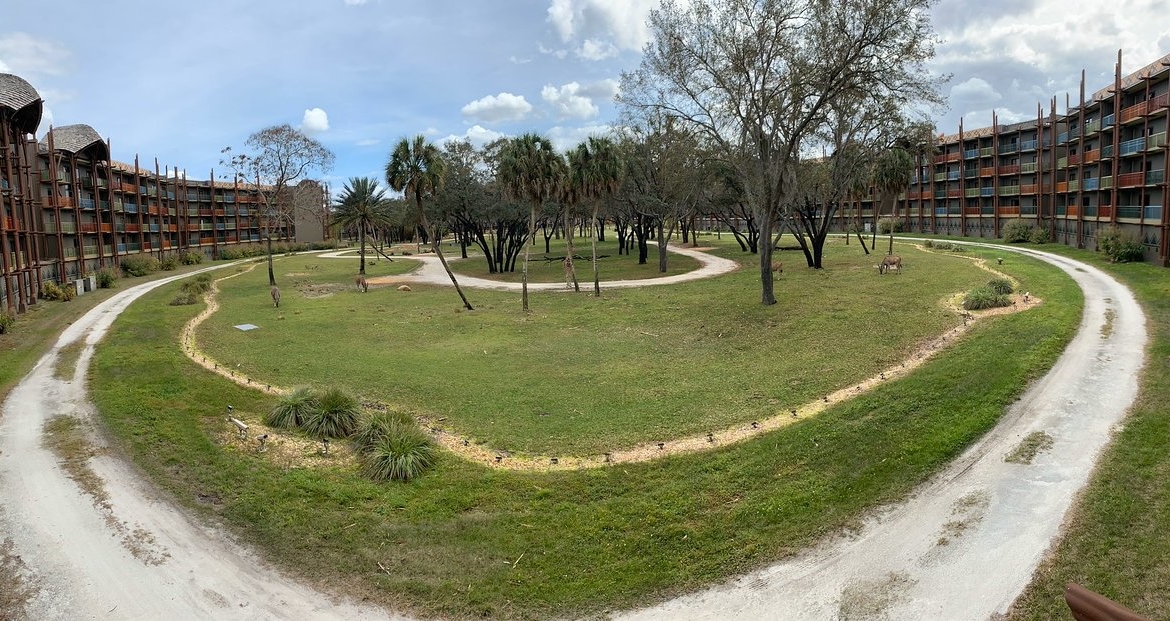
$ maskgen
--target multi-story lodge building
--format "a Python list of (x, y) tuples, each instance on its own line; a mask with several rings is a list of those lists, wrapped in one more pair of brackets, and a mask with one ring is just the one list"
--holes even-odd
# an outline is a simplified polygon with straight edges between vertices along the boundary
[[(240, 182), (219, 182), (190, 180), (176, 169), (141, 166), (136, 156), (134, 165), (111, 161), (109, 145), (88, 125), (54, 127), (38, 142), (34, 136), (41, 119), (43, 103), (33, 87), (18, 76), (0, 73), (0, 147), (4, 158), (0, 165), (0, 311), (22, 312), (35, 301), (45, 282), (85, 287), (91, 274), (100, 268), (117, 266), (124, 256), (148, 253), (158, 257), (191, 252), (216, 259), (225, 247), (260, 242), (270, 223), (261, 214), (264, 203), (258, 187)], [(295, 228), (291, 223), (273, 222), (274, 239), (295, 240)]]
[[(905, 195), (897, 201), (898, 215), (912, 232), (989, 238), (1001, 236), (1001, 226), (1009, 220), (1022, 219), (1049, 230), (1053, 241), (1081, 248), (1096, 249), (1098, 230), (1114, 224), (1143, 242), (1148, 260), (1170, 267), (1167, 229), (1170, 194), (1166, 189), (1170, 160), (1167, 156), (1167, 120), (1170, 107), (1170, 54), (1123, 77), (1119, 52), (1113, 84), (1086, 96), (1083, 72), (1078, 102), (1066, 102), (1067, 112), (1057, 115), (1055, 98), (1046, 112), (1038, 107), (1036, 119), (1002, 126), (993, 115), (991, 126), (967, 131), (961, 123), (957, 134), (939, 136), (932, 152), (920, 152), (917, 170)], [(874, 212), (872, 200), (858, 202), (841, 211), (841, 227)]]

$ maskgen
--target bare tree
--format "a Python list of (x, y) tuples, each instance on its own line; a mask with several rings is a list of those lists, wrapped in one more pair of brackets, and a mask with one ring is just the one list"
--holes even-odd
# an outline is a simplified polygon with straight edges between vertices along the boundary
[(262, 129), (250, 135), (245, 144), (247, 151), (232, 153), (232, 147), (223, 148), (221, 163), (232, 169), (237, 177), (247, 182), (254, 182), (258, 187), (263, 203), (261, 216), (267, 247), (269, 286), (276, 286), (273, 267), (272, 238), (276, 231), (289, 228), (295, 223), (295, 210), (293, 186), (312, 171), (329, 172), (332, 168), (335, 157), (333, 153), (319, 142), (287, 124)]
[(794, 198), (795, 165), (806, 148), (806, 139), (823, 124), (827, 107), (842, 99), (896, 100), (906, 106), (939, 100), (937, 81), (928, 74), (924, 63), (933, 56), (935, 39), (927, 14), (933, 0), (711, 0), (705, 3), (664, 0), (660, 9), (651, 12), (649, 24), (653, 40), (646, 46), (640, 68), (623, 76), (620, 100), (628, 114), (662, 113), (682, 119), (703, 134), (722, 159), (735, 170), (761, 230), (760, 271), (763, 304), (774, 304), (772, 265), (773, 236), (783, 210)]

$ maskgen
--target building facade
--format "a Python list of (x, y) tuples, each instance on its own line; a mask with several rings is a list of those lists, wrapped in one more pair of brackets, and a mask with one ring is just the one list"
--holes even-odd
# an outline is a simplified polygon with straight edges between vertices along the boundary
[[(1113, 84), (1086, 96), (1083, 73), (1079, 101), (1068, 103), (1066, 112), (1058, 115), (1055, 98), (1046, 112), (1038, 106), (1036, 119), (1002, 126), (993, 115), (992, 126), (966, 131), (961, 124), (958, 133), (939, 137), (932, 149), (919, 149), (917, 170), (906, 193), (896, 202), (897, 215), (910, 232), (989, 238), (999, 237), (1002, 225), (1017, 218), (1049, 230), (1053, 241), (1080, 248), (1096, 249), (1098, 231), (1112, 225), (1142, 241), (1147, 260), (1170, 267), (1167, 231), (1170, 193), (1166, 190), (1170, 161), (1167, 155), (1167, 119), (1170, 108), (1170, 54), (1128, 75), (1123, 75), (1119, 52)], [(873, 200), (861, 200), (841, 210), (839, 228), (873, 216)]]
[(39, 143), (34, 137), (44, 105), (33, 87), (17, 76), (0, 73), (0, 146), (4, 156), (0, 171), (0, 311), (22, 312), (35, 302), (45, 282), (84, 287), (88, 276), (104, 267), (117, 267), (125, 256), (147, 254), (160, 258), (192, 252), (216, 259), (225, 247), (260, 242), (272, 222), (274, 240), (295, 240), (294, 223), (264, 218), (261, 188), (241, 182), (217, 182), (212, 170), (207, 181), (190, 180), (173, 168), (161, 170), (156, 160), (152, 168), (112, 161), (108, 144), (88, 125), (53, 127)]

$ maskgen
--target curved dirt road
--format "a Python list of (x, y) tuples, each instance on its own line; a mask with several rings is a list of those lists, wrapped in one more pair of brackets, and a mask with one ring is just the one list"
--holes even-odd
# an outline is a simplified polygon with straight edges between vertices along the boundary
[[(104, 504), (82, 492), (61, 467), (55, 454), (42, 445), (43, 428), (47, 420), (60, 414), (86, 420), (92, 411), (84, 392), (84, 378), (94, 346), (118, 314), (138, 296), (177, 277), (131, 287), (100, 304), (67, 329), (52, 348), (4, 401), (0, 432), (0, 540), (10, 539), (25, 568), (25, 580), (38, 590), (27, 606), (28, 619), (49, 619), (387, 619), (387, 612), (334, 601), (264, 566), (258, 559), (219, 531), (190, 519), (160, 496), (123, 461), (100, 454), (88, 461), (108, 497)], [(71, 382), (59, 379), (53, 373), (60, 349), (84, 337), (86, 345)]]
[[(1066, 258), (1035, 250), (995, 248), (1039, 257), (1070, 274), (1082, 289), (1086, 301), (1080, 329), (1052, 370), (1026, 392), (991, 432), (904, 503), (872, 519), (857, 536), (829, 542), (791, 560), (752, 573), (726, 584), (625, 615), (629, 619), (907, 619), (964, 620), (987, 619), (1005, 611), (1026, 585), (1059, 529), (1077, 491), (1084, 485), (1100, 453), (1137, 394), (1146, 341), (1145, 317), (1128, 289), (1100, 270)], [(1004, 457), (1033, 432), (1043, 432), (1053, 439), (1051, 448), (1039, 453), (1030, 465), (1006, 463)]]

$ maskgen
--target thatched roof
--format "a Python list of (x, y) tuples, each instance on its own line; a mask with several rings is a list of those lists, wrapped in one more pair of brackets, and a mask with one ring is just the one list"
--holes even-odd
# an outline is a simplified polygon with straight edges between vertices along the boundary
[(107, 145), (96, 131), (88, 125), (82, 124), (77, 124), (52, 128), (43, 141), (46, 145), (51, 144), (53, 149), (63, 152), (91, 157), (98, 160), (109, 160), (109, 150)]
[(7, 110), (11, 111), (18, 130), (23, 133), (30, 134), (35, 132), (40, 123), (43, 110), (43, 103), (38, 93), (28, 82), (16, 75), (4, 73), (0, 73), (0, 112)]

